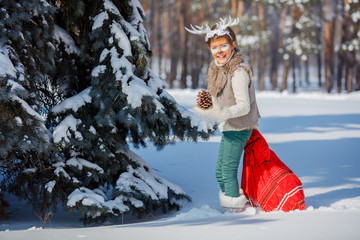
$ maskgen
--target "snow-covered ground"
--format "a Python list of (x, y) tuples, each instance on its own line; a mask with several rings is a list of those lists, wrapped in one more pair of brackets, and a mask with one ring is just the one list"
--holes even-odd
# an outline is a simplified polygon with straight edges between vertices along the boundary
[[(11, 200), (11, 219), (0, 221), (0, 239), (145, 239), (149, 240), (172, 239), (325, 239), (360, 239), (360, 93), (344, 94), (303, 93), (295, 94), (284, 94), (269, 92), (257, 92), (258, 105), (262, 116), (259, 129), (267, 140), (271, 149), (289, 166), (302, 181), (306, 198), (306, 210), (286, 213), (282, 212), (265, 213), (258, 209), (248, 207), (244, 213), (222, 213), (218, 201), (218, 187), (214, 174), (215, 166), (221, 133), (217, 132), (208, 142), (180, 142), (159, 152), (152, 145), (145, 149), (136, 149), (135, 152), (141, 156), (157, 171), (158, 175), (182, 187), (191, 197), (193, 201), (185, 204), (180, 212), (175, 212), (162, 216), (158, 214), (150, 215), (142, 222), (134, 223), (134, 219), (124, 218), (124, 224), (95, 227), (84, 227), (73, 217), (66, 216), (60, 212), (56, 213), (51, 223), (47, 224), (45, 229), (40, 228), (42, 224), (22, 202)], [(190, 90), (171, 90), (170, 92), (178, 102), (190, 108), (195, 103), (196, 91)]]

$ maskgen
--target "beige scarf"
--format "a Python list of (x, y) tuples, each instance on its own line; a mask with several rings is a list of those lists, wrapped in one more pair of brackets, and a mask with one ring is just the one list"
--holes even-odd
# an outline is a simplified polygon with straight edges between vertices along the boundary
[(208, 82), (208, 90), (211, 95), (217, 97), (221, 95), (222, 91), (226, 85), (227, 79), (231, 79), (233, 75), (235, 70), (239, 68), (243, 68), (244, 70), (248, 72), (250, 79), (250, 85), (252, 80), (252, 73), (250, 69), (244, 62), (244, 57), (236, 47), (234, 50), (235, 51), (231, 59), (227, 63), (222, 66), (217, 66), (214, 59), (209, 66), (207, 78)]

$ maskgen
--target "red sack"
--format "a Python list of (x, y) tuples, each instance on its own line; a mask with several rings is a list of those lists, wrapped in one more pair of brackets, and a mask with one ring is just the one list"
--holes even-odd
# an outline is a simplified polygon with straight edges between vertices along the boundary
[(246, 197), (250, 202), (252, 206), (260, 206), (263, 210), (267, 212), (280, 210), (285, 211), (289, 211), (297, 209), (301, 210), (305, 210), (305, 198), (301, 182), (297, 176), (285, 165), (269, 147), (267, 143), (259, 131), (254, 129), (250, 138), (244, 148), (243, 168), (241, 188), (242, 188)]

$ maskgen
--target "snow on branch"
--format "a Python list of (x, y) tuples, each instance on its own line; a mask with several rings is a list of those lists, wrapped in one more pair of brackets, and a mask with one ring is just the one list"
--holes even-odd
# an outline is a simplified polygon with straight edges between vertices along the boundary
[(114, 213), (114, 208), (121, 212), (125, 212), (129, 211), (129, 207), (125, 205), (125, 201), (129, 200), (127, 197), (123, 196), (116, 197), (114, 200), (106, 201), (106, 197), (104, 193), (100, 189), (96, 189), (92, 190), (85, 187), (81, 187), (74, 190), (68, 197), (67, 206), (71, 208), (78, 206), (76, 205), (81, 205), (90, 207), (94, 207), (98, 209), (93, 212), (89, 209), (86, 216), (94, 218), (101, 216), (101, 214), (105, 212)]
[(101, 167), (96, 164), (90, 162), (84, 159), (76, 157), (72, 157), (66, 161), (66, 165), (70, 166), (74, 166), (78, 168), (80, 170), (84, 169), (82, 168), (84, 167), (96, 170), (97, 171), (102, 174), (104, 173), (104, 171)]
[(71, 109), (75, 112), (77, 112), (78, 109), (83, 106), (87, 103), (90, 103), (92, 99), (90, 95), (89, 95), (92, 88), (93, 87), (88, 87), (90, 88), (87, 88), (78, 94), (66, 99), (59, 104), (55, 106), (51, 109), (51, 112), (55, 113), (59, 113), (64, 112), (69, 109)]
[(76, 130), (77, 129), (77, 125), (81, 123), (81, 120), (79, 119), (74, 118), (71, 114), (68, 116), (63, 120), (61, 122), (55, 129), (53, 133), (53, 139), (55, 143), (58, 143), (63, 140), (67, 142), (71, 141), (69, 139), (69, 138), (71, 135), (70, 131), (69, 130), (73, 131), (78, 139), (82, 139), (82, 137), (81, 133)]
[(80, 50), (79, 49), (76, 45), (72, 37), (63, 29), (57, 25), (54, 25), (54, 38), (57, 42), (59, 45), (61, 41), (62, 42), (63, 42), (65, 46), (65, 51), (69, 54), (73, 53), (78, 55), (80, 54)]
[(119, 178), (116, 183), (116, 187), (119, 192), (139, 192), (145, 195), (150, 197), (152, 200), (167, 199), (169, 194), (168, 190), (170, 189), (177, 194), (185, 194), (183, 190), (178, 186), (169, 182), (166, 180), (158, 176), (152, 168), (148, 166), (144, 160), (139, 156), (130, 150), (128, 150), (124, 153), (133, 161), (139, 166), (134, 169), (130, 164), (127, 168), (127, 172), (121, 174)]
[(94, 30), (98, 28), (101, 28), (105, 20), (109, 19), (109, 16), (107, 12), (102, 12), (100, 13), (94, 17), (94, 22), (92, 28), (92, 30)]
[(3, 76), (9, 75), (13, 77), (16, 77), (16, 70), (14, 66), (9, 57), (9, 49), (5, 46), (6, 47), (1, 46), (0, 49), (0, 77)]

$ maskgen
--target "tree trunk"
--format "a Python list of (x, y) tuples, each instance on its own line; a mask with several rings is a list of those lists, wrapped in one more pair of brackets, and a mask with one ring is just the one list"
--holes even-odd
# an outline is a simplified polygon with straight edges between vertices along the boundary
[(325, 78), (326, 80), (325, 85), (325, 89), (330, 93), (333, 87), (333, 83), (334, 63), (333, 59), (334, 57), (334, 33), (333, 31), (334, 27), (335, 19), (332, 15), (329, 0), (325, 0), (325, 7), (324, 5), (325, 13)]
[(290, 66), (291, 57), (290, 57), (284, 61), (284, 68), (283, 73), (282, 82), (280, 90), (282, 92), (287, 89), (287, 82), (288, 74)]
[[(347, 92), (351, 92), (353, 89), (353, 81), (355, 73), (354, 72), (355, 69), (356, 59), (355, 51), (346, 50), (345, 52), (340, 47), (340, 52), (342, 59), (340, 60), (343, 60), (339, 66), (339, 69), (343, 64), (345, 67), (345, 88)], [(345, 44), (357, 38), (357, 34), (359, 27), (358, 28), (358, 23), (355, 23), (352, 27), (352, 22), (350, 17), (350, 13), (349, 8), (350, 10), (349, 2), (346, 0), (344, 2), (344, 11), (343, 22), (342, 26), (341, 45)], [(338, 76), (339, 78), (339, 73)]]
[(163, 12), (162, 9), (162, 5), (161, 0), (154, 0), (155, 16), (155, 20), (156, 26), (154, 32), (155, 37), (156, 41), (153, 43), (156, 43), (157, 63), (157, 70), (160, 77), (161, 75), (162, 71), (162, 61), (163, 53), (162, 34), (162, 24), (163, 22), (161, 18)]
[[(250, 51), (249, 62), (251, 68), (255, 69), (255, 63), (256, 51), (255, 49), (251, 49)], [(254, 16), (258, 15), (256, 13), (256, 2), (252, 2), (251, 4), (252, 14)], [(254, 36), (256, 29), (256, 25), (253, 21), (252, 26), (252, 32)]]
[[(279, 57), (279, 40), (280, 42), (279, 35), (279, 29), (280, 31), (278, 24), (276, 24), (273, 28), (270, 41), (271, 51), (270, 58), (271, 59), (270, 64), (271, 64), (270, 69), (270, 73), (271, 89), (274, 90), (277, 88), (277, 76)], [(277, 17), (277, 20), (275, 21), (279, 22)]]
[[(263, 44), (260, 49), (260, 63), (258, 66), (259, 86), (259, 90), (261, 91), (265, 90), (265, 75), (266, 67), (267, 53), (267, 49), (266, 44)], [(264, 8), (263, 3), (259, 3), (259, 11), (260, 27), (260, 31), (265, 31), (265, 21)]]
[[(317, 53), (317, 58), (318, 74), (318, 87), (321, 88), (322, 86), (322, 64), (321, 51), (319, 51), (318, 55)], [(321, 39), (318, 39), (318, 45), (320, 45), (321, 41)], [(317, 30), (320, 32), (321, 32), (321, 29)]]
[(188, 49), (189, 45), (188, 42), (189, 38), (189, 34), (185, 31), (184, 27), (189, 25), (190, 24), (189, 17), (190, 16), (189, 11), (191, 8), (191, 0), (185, 0), (185, 3), (183, 2), (181, 10), (181, 14), (180, 29), (179, 29), (183, 37), (182, 38), (183, 42), (182, 43), (183, 54), (182, 55), (181, 80), (180, 78), (179, 88), (183, 89), (187, 87), (188, 64)]
[(293, 93), (297, 92), (296, 91), (296, 57), (294, 57), (296, 56), (292, 57), (292, 62), (291, 60), (292, 66), (293, 81), (292, 90), (293, 88)]
[(340, 93), (342, 89), (342, 79), (343, 75), (344, 61), (344, 53), (340, 51), (338, 54), (338, 58), (337, 75), (337, 92)]
[(147, 14), (148, 6), (148, 0), (144, 0), (142, 2), (142, 6), (146, 17)]
[[(338, 57), (337, 76), (337, 92), (340, 93), (342, 89), (343, 67), (344, 69), (345, 59), (346, 53), (340, 48), (338, 53)], [(350, 16), (348, 11), (344, 11), (343, 21), (341, 30), (342, 32), (337, 34), (341, 34), (341, 37), (340, 46), (346, 42), (348, 33), (349, 19)], [(346, 0), (344, 3), (344, 9), (346, 8), (347, 2)], [(345, 85), (345, 89), (347, 88), (346, 83), (345, 81), (344, 87)]]
[(234, 16), (235, 18), (237, 11), (237, 3), (238, 5), (237, 0), (231, 0), (231, 12), (232, 16)]
[(202, 55), (201, 57), (202, 51), (201, 46), (199, 46), (199, 42), (198, 40), (197, 42), (195, 37), (194, 44), (198, 50), (194, 52), (191, 62), (192, 70), (191, 69), (192, 79), (192, 86), (191, 84), (192, 89), (197, 89), (199, 86), (199, 80), (202, 63), (201, 64), (202, 59)]
[[(355, 57), (355, 61), (354, 66), (356, 68), (355, 79), (355, 91), (359, 91), (360, 89), (360, 59)], [(358, 34), (360, 30), (360, 26), (359, 22), (355, 23), (354, 24), (354, 29), (353, 34), (354, 34), (353, 38), (360, 37), (356, 34)], [(360, 2), (358, 2), (357, 6), (359, 10), (360, 8)], [(356, 53), (359, 54), (359, 52)]]
[(149, 59), (149, 65), (152, 69), (153, 60), (154, 58), (154, 54), (152, 54), (157, 52), (156, 46), (157, 47), (156, 43), (154, 46), (153, 44), (155, 41), (156, 31), (155, 12), (155, 4), (152, 2), (158, 0), (151, 0), (149, 5), (150, 5), (147, 12), (148, 12), (148, 23), (146, 27), (151, 34), (149, 34), (149, 40), (151, 44), (151, 47), (152, 55)]
[[(316, 55), (318, 71), (317, 70), (318, 76), (318, 87), (321, 88), (322, 86), (322, 52), (320, 49)], [(316, 7), (321, 19), (323, 19), (323, 4), (321, 3), (316, 3)], [(320, 24), (317, 25), (317, 31), (320, 33), (322, 33), (323, 29), (323, 23), (321, 20)], [(320, 46), (322, 45), (322, 40), (319, 36), (317, 39), (317, 43), (319, 47)]]
[(355, 52), (353, 51), (346, 53), (345, 63), (346, 73), (345, 83), (346, 81), (346, 89), (348, 93), (352, 92), (353, 88), (354, 69), (355, 61)]
[(356, 75), (355, 90), (356, 91), (360, 91), (360, 63), (358, 60), (357, 63), (356, 69), (357, 69)]
[(307, 86), (311, 85), (310, 84), (309, 73), (309, 57), (305, 62), (305, 68), (304, 66), (305, 76), (305, 81)]
[(177, 74), (177, 66), (179, 61), (180, 51), (179, 47), (180, 41), (179, 27), (181, 2), (180, 1), (176, 1), (176, 2), (172, 4), (169, 10), (170, 12), (169, 11), (170, 16), (171, 16), (173, 12), (174, 18), (170, 17), (169, 16), (170, 23), (169, 23), (172, 28), (169, 38), (169, 40), (171, 47), (170, 58), (171, 56), (170, 63), (170, 72), (167, 76), (167, 80), (168, 86), (170, 89), (174, 87), (174, 81), (176, 80)]
[(241, 18), (243, 14), (244, 2), (243, 0), (238, 0), (237, 7), (237, 12), (236, 16), (240, 18)]
[(279, 49), (283, 47), (283, 30), (285, 26), (285, 22), (287, 13), (288, 6), (287, 8), (287, 3), (285, 2), (281, 11), (281, 16), (279, 25), (276, 27), (276, 31), (273, 35), (274, 41), (272, 45), (271, 43), (273, 53), (272, 55), (272, 59), (271, 64), (272, 62), (271, 71), (271, 80), (272, 90), (275, 90), (277, 87), (278, 75), (278, 71), (279, 63), (281, 59), (281, 57), (279, 53)]
[[(192, 51), (192, 56), (189, 60), (191, 68), (192, 83), (191, 88), (195, 89), (199, 88), (199, 82), (200, 74), (204, 61), (202, 56), (204, 52), (208, 50), (204, 49), (203, 39), (203, 36), (191, 35), (192, 42), (191, 46), (193, 46)], [(200, 11), (198, 15), (192, 15), (192, 19), (191, 22), (194, 23), (199, 23), (199, 24), (203, 22), (205, 15), (205, 11)], [(202, 5), (202, 9), (206, 6)]]
[(164, 47), (162, 65), (162, 72), (164, 73), (165, 77), (168, 75), (168, 71), (167, 66), (169, 61), (170, 55), (170, 37), (171, 33), (170, 23), (171, 14), (169, 0), (163, 0), (163, 7), (164, 11), (163, 16), (163, 24), (164, 28), (163, 35), (163, 39)]
[(243, 12), (244, 5), (244, 1), (242, 0), (231, 0), (231, 13), (233, 17), (241, 17)]
[(295, 63), (295, 68), (296, 66), (297, 70), (298, 75), (297, 73), (298, 82), (297, 86), (300, 87), (304, 86), (303, 85), (303, 71), (302, 73), (304, 61), (301, 60), (300, 57), (296, 56), (296, 60), (297, 59)]

